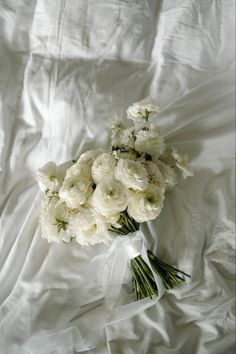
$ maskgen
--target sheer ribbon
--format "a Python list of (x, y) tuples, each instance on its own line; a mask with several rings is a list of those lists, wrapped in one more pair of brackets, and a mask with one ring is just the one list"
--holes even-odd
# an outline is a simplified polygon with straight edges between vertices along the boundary
[(91, 300), (87, 302), (84, 296), (83, 304), (78, 311), (78, 315), (75, 314), (73, 319), (66, 324), (64, 329), (41, 332), (29, 339), (23, 347), (24, 353), (46, 354), (51, 352), (71, 354), (75, 352), (85, 352), (93, 349), (97, 347), (102, 339), (107, 338), (109, 341), (108, 327), (122, 321), (134, 316), (148, 308), (157, 302), (163, 294), (165, 290), (160, 278), (154, 273), (159, 295), (151, 299), (149, 298), (122, 305), (117, 305), (121, 289), (124, 279), (126, 267), (128, 266), (130, 259), (134, 258), (140, 254), (152, 270), (147, 254), (147, 247), (145, 237), (142, 231), (139, 230), (127, 236), (120, 236), (116, 237), (110, 248), (106, 253), (95, 256), (92, 260), (88, 267), (87, 273), (84, 275), (85, 283), (90, 280), (96, 266), (97, 267), (101, 266), (105, 262), (110, 269), (104, 297)]

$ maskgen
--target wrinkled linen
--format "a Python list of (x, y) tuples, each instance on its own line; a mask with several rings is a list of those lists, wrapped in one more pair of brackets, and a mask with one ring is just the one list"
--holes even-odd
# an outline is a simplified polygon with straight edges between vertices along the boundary
[[(1, 227), (0, 250), (0, 354), (29, 353), (38, 354), (61, 353), (72, 354), (81, 350), (93, 354), (186, 353), (209, 354), (234, 353), (235, 346), (234, 277), (235, 273), (234, 208), (234, 2), (230, 0), (169, 1), (71, 0), (50, 1), (44, 0), (0, 0), (0, 137)], [(65, 245), (49, 244), (41, 238), (38, 222), (40, 194), (34, 178), (36, 170), (49, 160), (62, 163), (91, 148), (109, 146), (108, 122), (116, 115), (123, 115), (129, 104), (148, 96), (159, 99), (162, 110), (155, 122), (160, 125), (166, 141), (188, 156), (193, 165), (195, 176), (179, 183), (167, 197), (160, 217), (142, 228), (148, 243), (158, 256), (193, 276), (185, 284), (164, 294), (159, 301), (132, 304), (129, 291), (122, 286), (121, 291), (109, 313), (115, 321), (107, 320), (107, 309), (104, 305), (112, 262), (118, 259), (122, 265), (123, 251), (115, 259), (105, 245), (82, 247), (76, 244)], [(130, 276), (127, 266), (121, 279), (125, 286), (129, 284)], [(96, 347), (89, 350), (83, 338), (90, 338)], [(116, 310), (129, 305), (126, 316)], [(99, 254), (107, 257), (104, 263)]]

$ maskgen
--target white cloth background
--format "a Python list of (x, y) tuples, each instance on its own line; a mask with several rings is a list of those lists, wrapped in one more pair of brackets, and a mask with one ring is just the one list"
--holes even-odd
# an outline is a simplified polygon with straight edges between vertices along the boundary
[(76, 341), (80, 340), (75, 328), (83, 326), (83, 317), (96, 318), (97, 307), (78, 314), (78, 309), (85, 297), (103, 297), (107, 271), (106, 267), (97, 270), (88, 285), (89, 293), (83, 293), (84, 276), (89, 261), (96, 253), (107, 251), (105, 246), (83, 248), (75, 246), (49, 244), (41, 238), (37, 225), (39, 200), (38, 187), (34, 179), (35, 171), (50, 160), (62, 163), (93, 147), (108, 147), (109, 140), (106, 122), (116, 114), (122, 116), (129, 104), (148, 96), (159, 99), (162, 111), (156, 122), (160, 125), (167, 141), (188, 155), (194, 169), (195, 177), (181, 182), (167, 198), (164, 209), (157, 221), (147, 224), (145, 233), (155, 252), (170, 263), (178, 266), (193, 276), (184, 285), (166, 294), (153, 306), (128, 319), (108, 326), (98, 347), (88, 352), (95, 354), (190, 354), (233, 354), (235, 348), (234, 325), (235, 321), (234, 304), (235, 247), (234, 234), (234, 6), (233, 0), (158, 1), (154, 0), (0, 0), (0, 173), (1, 193), (0, 197), (1, 223), (0, 250), (0, 354), (31, 353), (35, 354), (76, 353)]

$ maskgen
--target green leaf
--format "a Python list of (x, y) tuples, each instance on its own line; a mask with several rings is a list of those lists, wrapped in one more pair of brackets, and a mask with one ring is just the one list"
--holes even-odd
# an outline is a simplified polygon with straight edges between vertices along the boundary
[(54, 225), (56, 225), (58, 230), (58, 233), (60, 233), (62, 229), (64, 232), (67, 228), (68, 222), (67, 222), (63, 220), (61, 220), (57, 218), (55, 218), (56, 222)]

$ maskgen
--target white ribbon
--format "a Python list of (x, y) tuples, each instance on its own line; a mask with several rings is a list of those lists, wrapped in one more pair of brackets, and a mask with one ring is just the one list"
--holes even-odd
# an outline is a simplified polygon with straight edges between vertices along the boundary
[[(158, 301), (165, 291), (165, 289), (160, 277), (153, 272), (154, 278), (155, 278), (158, 290), (158, 296), (153, 297), (152, 299), (148, 298), (124, 305), (116, 307), (116, 303), (118, 299), (123, 281), (126, 267), (129, 260), (139, 255), (141, 255), (144, 260), (148, 265), (152, 270), (152, 268), (147, 255), (147, 250), (145, 237), (139, 229), (138, 231), (127, 236), (120, 236), (116, 238), (110, 249), (107, 253), (107, 257), (113, 257), (110, 274), (104, 301), (97, 313), (92, 316), (90, 331), (90, 336), (86, 338), (80, 333), (80, 337), (84, 340), (76, 345), (75, 349), (79, 352), (83, 352), (87, 348), (86, 350), (91, 350), (95, 348), (104, 334), (104, 329), (108, 340), (108, 333), (107, 328), (109, 326), (132, 317), (143, 311), (153, 305)], [(81, 330), (81, 325), (78, 325), (78, 329)], [(94, 257), (99, 259), (100, 256)]]
[[(106, 326), (119, 322), (134, 316), (139, 313), (156, 303), (165, 292), (165, 288), (159, 276), (154, 272), (153, 273), (157, 286), (158, 292), (158, 296), (153, 297), (152, 299), (148, 298), (142, 300), (136, 301), (130, 304), (125, 305), (118, 307), (113, 307), (110, 313), (109, 319)], [(121, 252), (126, 255), (125, 263), (136, 256), (141, 255), (143, 259), (147, 264), (152, 271), (152, 269), (147, 253), (146, 239), (142, 232), (139, 229), (136, 233), (131, 234), (124, 240), (120, 246)], [(118, 258), (114, 258), (113, 272), (111, 272), (111, 279), (114, 278), (115, 273), (117, 273), (115, 278), (119, 278), (120, 284), (120, 289), (122, 284), (123, 278), (123, 274), (119, 271), (121, 262)], [(113, 298), (113, 300), (119, 296), (119, 294), (114, 294), (112, 287), (108, 284), (107, 295), (111, 298)]]
[[(116, 305), (119, 297), (127, 265), (133, 257), (134, 258), (140, 254), (144, 260), (152, 270), (148, 257), (145, 237), (140, 230), (126, 236), (118, 236), (106, 253), (95, 256), (91, 261), (84, 278), (84, 284), (81, 285), (81, 289), (85, 288), (85, 292), (78, 296), (82, 295), (81, 306), (78, 310), (78, 314), (68, 314), (68, 318), (74, 317), (73, 321), (65, 319), (64, 328), (41, 332), (30, 338), (22, 348), (24, 353), (43, 354), (49, 353), (56, 348), (60, 348), (61, 352), (68, 354), (72, 354), (75, 349), (78, 352), (84, 352), (96, 348), (99, 343), (104, 336), (109, 340), (108, 327), (122, 321), (132, 317), (143, 311), (156, 303), (164, 293), (165, 289), (161, 280), (155, 273), (153, 273), (158, 289), (158, 296), (153, 297), (152, 299), (148, 298), (131, 303), (119, 306)], [(91, 276), (96, 268), (104, 264), (105, 261), (110, 270), (109, 278), (107, 284), (104, 298), (95, 298), (89, 300), (89, 295), (86, 291), (86, 282), (93, 278)]]

